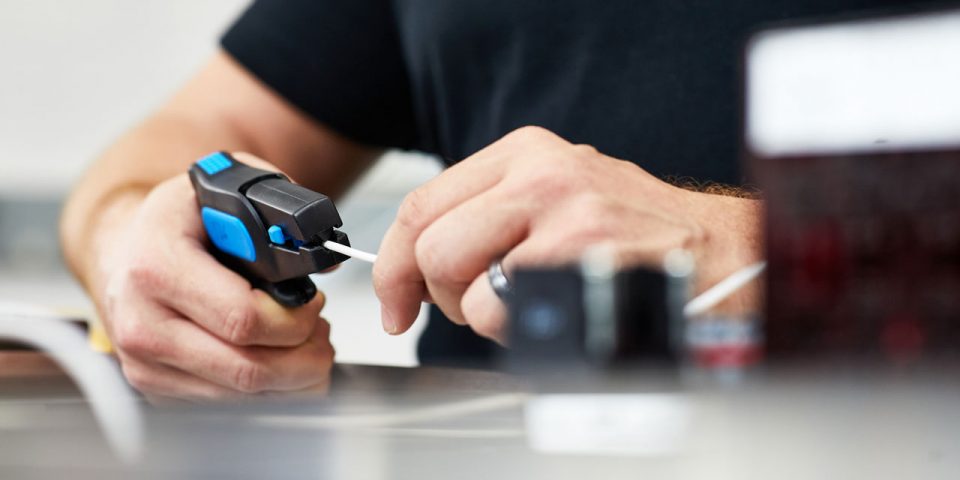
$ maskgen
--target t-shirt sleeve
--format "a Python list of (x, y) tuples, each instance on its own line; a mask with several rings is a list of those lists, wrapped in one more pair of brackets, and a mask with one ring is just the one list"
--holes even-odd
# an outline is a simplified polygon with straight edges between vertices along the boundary
[(320, 123), (345, 136), (361, 143), (386, 147), (415, 148), (416, 134), (409, 82), (391, 0), (256, 0), (222, 36), (221, 45), (225, 51), (267, 86)]

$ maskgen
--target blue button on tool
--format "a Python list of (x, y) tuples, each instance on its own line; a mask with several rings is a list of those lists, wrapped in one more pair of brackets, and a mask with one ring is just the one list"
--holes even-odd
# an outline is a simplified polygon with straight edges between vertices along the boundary
[(206, 231), (212, 242), (217, 248), (226, 253), (251, 262), (256, 261), (256, 252), (253, 241), (246, 227), (239, 218), (221, 211), (208, 207), (203, 207), (201, 211), (202, 221)]
[(277, 244), (285, 244), (287, 237), (283, 230), (281, 226), (277, 225), (273, 225), (268, 228), (268, 235), (272, 243)]
[(232, 166), (231, 161), (221, 152), (216, 152), (201, 159), (197, 162), (198, 166), (208, 175), (213, 175)]

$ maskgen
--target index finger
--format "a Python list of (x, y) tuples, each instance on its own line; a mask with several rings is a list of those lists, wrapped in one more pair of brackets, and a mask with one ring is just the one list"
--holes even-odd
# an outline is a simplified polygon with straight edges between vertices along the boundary
[(497, 185), (504, 176), (507, 162), (528, 155), (533, 155), (563, 140), (539, 128), (533, 127), (516, 130), (445, 171), (410, 194), (404, 201), (395, 221), (388, 230), (381, 245), (373, 270), (374, 288), (382, 304), (381, 311), (384, 330), (392, 334), (398, 334), (407, 330), (415, 320), (426, 291), (423, 275), (415, 259), (415, 245), (422, 232), (438, 218), (455, 207)]
[(198, 246), (181, 254), (182, 264), (176, 267), (177, 277), (168, 282), (163, 282), (153, 296), (159, 301), (179, 312), (219, 338), (236, 345), (291, 346), (298, 345), (307, 339), (313, 330), (317, 318), (325, 300), (322, 293), (306, 304), (292, 309), (284, 308), (263, 292), (252, 288), (248, 282), (237, 274), (223, 266)]
[(401, 206), (396, 218), (383, 238), (373, 270), (374, 289), (382, 304), (381, 313), (384, 330), (391, 334), (398, 334), (407, 330), (418, 315), (421, 302), (425, 297), (426, 289), (423, 276), (416, 262), (415, 245), (422, 232), (441, 215), (469, 199), (491, 188), (502, 179), (502, 165), (498, 158), (491, 158), (489, 162), (477, 158), (482, 152), (448, 169), (408, 195)]

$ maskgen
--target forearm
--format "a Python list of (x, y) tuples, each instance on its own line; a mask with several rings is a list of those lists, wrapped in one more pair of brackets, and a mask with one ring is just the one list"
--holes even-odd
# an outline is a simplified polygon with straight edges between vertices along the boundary
[(152, 188), (163, 181), (187, 170), (190, 164), (203, 154), (220, 149), (244, 151), (254, 150), (254, 146), (239, 132), (222, 122), (201, 121), (171, 112), (159, 112), (122, 137), (93, 164), (67, 200), (61, 220), (61, 242), (67, 264), (89, 291), (94, 288), (92, 275), (98, 266), (93, 263), (100, 252), (110, 248), (118, 233), (129, 221), (140, 202)]

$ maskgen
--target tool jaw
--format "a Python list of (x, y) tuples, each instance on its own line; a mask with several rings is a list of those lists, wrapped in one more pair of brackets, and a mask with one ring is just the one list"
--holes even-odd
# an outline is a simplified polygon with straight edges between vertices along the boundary
[(290, 182), (284, 179), (271, 179), (267, 178), (250, 185), (245, 194), (259, 214), (265, 224), (282, 226), (284, 235), (299, 243), (333, 240), (334, 229), (342, 226), (342, 221), (332, 201), (326, 196)]

